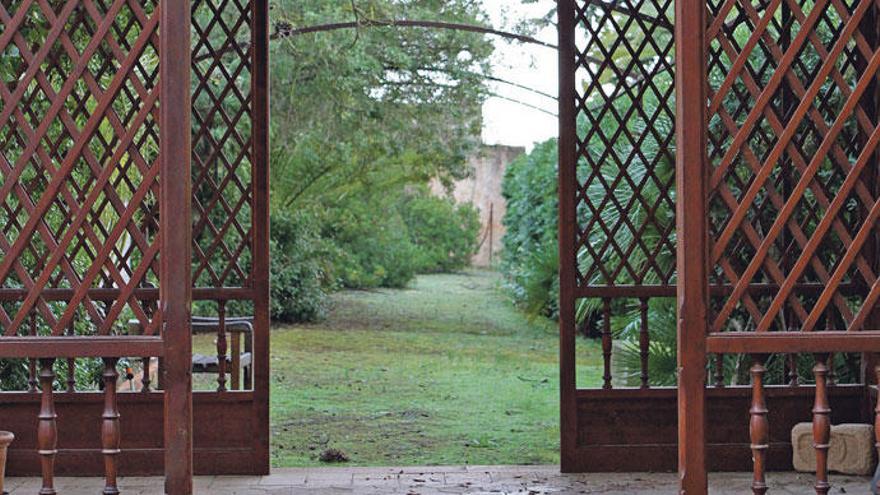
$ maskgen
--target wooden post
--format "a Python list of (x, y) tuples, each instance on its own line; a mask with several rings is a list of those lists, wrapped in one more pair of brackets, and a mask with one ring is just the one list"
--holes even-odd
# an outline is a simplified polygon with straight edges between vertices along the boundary
[(764, 365), (767, 356), (760, 355), (754, 357), (754, 362), (750, 370), (752, 381), (752, 404), (750, 410), (750, 432), (751, 448), (753, 452), (753, 477), (752, 490), (754, 495), (764, 495), (768, 489), (765, 476), (767, 452), (769, 448), (769, 434), (768, 411), (765, 400), (763, 380), (766, 369)]
[(708, 236), (706, 134), (707, 120), (705, 30), (705, 0), (676, 0), (675, 10), (676, 90), (676, 140), (677, 234), (678, 362), (678, 437), (680, 493), (691, 495), (706, 494), (708, 489), (705, 454), (706, 406), (705, 398), (708, 289)]
[(192, 493), (193, 454), (192, 447), (192, 402), (191, 359), (192, 347), (190, 323), (191, 293), (191, 101), (190, 91), (191, 55), (190, 35), (191, 25), (190, 2), (182, 0), (163, 0), (162, 5), (160, 27), (160, 69), (161, 99), (160, 103), (161, 189), (160, 212), (161, 246), (160, 303), (165, 351), (163, 360), (164, 420), (166, 493), (170, 495), (188, 495)]
[(575, 210), (577, 178), (576, 173), (576, 156), (575, 59), (575, 15), (574, 0), (557, 0), (558, 17), (559, 93), (559, 139), (558, 143), (559, 165), (559, 220), (560, 288), (559, 315), (560, 334), (561, 470), (566, 473), (572, 471), (577, 451), (577, 420), (575, 350), (575, 301), (574, 290), (576, 286), (575, 257), (576, 214)]
[(41, 459), (42, 487), (39, 492), (40, 495), (55, 495), (54, 482), (54, 473), (55, 457), (57, 453), (57, 433), (56, 416), (53, 391), (55, 375), (53, 368), (55, 358), (49, 358), (40, 360), (40, 369), (39, 380), (41, 388), (41, 408), (39, 413), (38, 436), (38, 453)]
[(826, 382), (828, 370), (827, 365), (828, 354), (817, 354), (815, 358), (816, 362), (813, 369), (816, 384), (815, 399), (813, 410), (813, 432), (814, 448), (816, 452), (816, 477), (815, 490), (817, 495), (826, 495), (830, 489), (828, 478), (828, 454), (830, 447), (830, 406), (828, 400)]
[(117, 465), (121, 442), (120, 419), (117, 403), (117, 384), (119, 375), (116, 369), (118, 358), (103, 358), (104, 370), (103, 374), (104, 392), (104, 408), (102, 416), (102, 451), (105, 461), (105, 486), (103, 490), (103, 495), (116, 495), (120, 493), (117, 486)]
[(252, 335), (252, 376), (245, 375), (245, 384), (253, 383), (254, 467), (255, 472), (269, 474), (270, 465), (269, 384), (270, 365), (269, 360), (270, 349), (269, 332), (270, 323), (269, 306), (270, 295), (269, 252), (270, 221), (269, 208), (269, 120), (270, 116), (269, 99), (270, 90), (269, 69), (269, 0), (251, 0), (251, 10), (253, 25), (251, 32), (253, 115), (252, 140), (254, 159), (253, 191), (255, 200), (252, 213), (253, 237), (253, 257), (254, 325)]

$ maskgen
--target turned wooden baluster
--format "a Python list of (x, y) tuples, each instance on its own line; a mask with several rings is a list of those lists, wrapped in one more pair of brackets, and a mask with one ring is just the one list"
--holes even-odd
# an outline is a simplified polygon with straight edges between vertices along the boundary
[(837, 378), (834, 363), (835, 357), (834, 353), (830, 353), (826, 364), (828, 369), (827, 380), (827, 386), (832, 387), (836, 386), (837, 382), (836, 383)]
[(640, 313), (641, 317), (640, 338), (639, 343), (640, 347), (641, 369), (641, 388), (645, 389), (649, 387), (649, 351), (650, 341), (648, 325), (648, 313), (649, 305), (647, 297), (640, 299)]
[[(878, 452), (878, 458), (880, 458), (880, 363), (875, 368), (875, 376), (878, 389), (878, 395), (875, 410), (874, 426), (875, 440), (875, 446)], [(876, 488), (880, 491), (880, 478), (878, 480)]]
[[(151, 357), (145, 356), (141, 357), (142, 367), (142, 382), (141, 393), (147, 393), (151, 392)], [(148, 318), (152, 319), (154, 312), (152, 305), (145, 304), (145, 312), (148, 316)]]
[(611, 370), (612, 348), (611, 317), (611, 301), (607, 298), (603, 300), (603, 320), (602, 343), (604, 367), (603, 384), (603, 389), (612, 389), (612, 374)]
[(816, 452), (816, 479), (815, 490), (818, 495), (826, 495), (830, 489), (827, 466), (830, 443), (830, 406), (828, 401), (826, 381), (828, 371), (827, 364), (827, 355), (817, 354), (815, 358), (816, 362), (813, 369), (816, 384), (815, 391), (815, 401), (813, 409), (813, 432), (814, 448)]
[[(231, 361), (231, 369), (230, 371), (232, 387), (233, 390), (241, 390), (242, 386), (241, 374), (241, 332), (232, 332)], [(245, 370), (244, 377), (246, 383), (250, 379), (247, 370)]]
[[(834, 364), (835, 358), (834, 352), (827, 354), (826, 362), (827, 370), (826, 383), (827, 387), (834, 387), (836, 384), (836, 373)], [(833, 331), (833, 326), (832, 319), (827, 317), (825, 328), (826, 331)]]
[(38, 453), (41, 459), (42, 487), (38, 494), (42, 495), (55, 495), (54, 482), (54, 465), (57, 452), (57, 435), (56, 416), (53, 392), (53, 386), (55, 378), (53, 367), (55, 358), (40, 359), (41, 370), (39, 377), (42, 395), (41, 408), (39, 413), (38, 436), (37, 440), (38, 446)]
[(102, 416), (102, 452), (105, 462), (105, 486), (102, 493), (106, 495), (115, 495), (119, 493), (117, 486), (117, 464), (120, 451), (120, 442), (121, 438), (119, 414), (117, 403), (117, 391), (118, 373), (116, 369), (118, 358), (103, 358), (104, 368), (103, 376), (104, 388), (104, 410)]
[(227, 390), (226, 385), (226, 359), (228, 347), (227, 343), (226, 324), (226, 300), (220, 300), (218, 307), (217, 349), (218, 367), (218, 376), (217, 380), (218, 384), (217, 392), (223, 392)]
[(715, 363), (714, 378), (714, 386), (717, 388), (725, 388), (724, 367), (724, 358), (723, 354), (715, 354), (715, 358), (714, 365)]
[(157, 357), (157, 390), (164, 390), (164, 363), (162, 357)]
[[(68, 393), (74, 393), (75, 391), (76, 380), (75, 377), (75, 358), (67, 358), (67, 377), (66, 381), (67, 389), (66, 389)], [(75, 329), (73, 324), (71, 323), (67, 331), (67, 336), (75, 336)]]
[(767, 417), (768, 413), (764, 392), (763, 379), (766, 369), (764, 365), (767, 356), (753, 356), (754, 362), (750, 370), (752, 382), (752, 402), (750, 410), (750, 431), (751, 449), (753, 453), (753, 473), (752, 492), (756, 495), (762, 495), (766, 493), (768, 488), (766, 484), (765, 473), (767, 452), (769, 448), (769, 422)]
[(142, 365), (142, 385), (141, 392), (145, 393), (149, 393), (151, 391), (150, 387), (151, 383), (150, 373), (151, 373), (151, 357), (141, 357)]
[(788, 354), (788, 366), (789, 370), (788, 377), (788, 382), (790, 386), (795, 387), (799, 386), (800, 379), (799, 374), (797, 361), (797, 354)]
[[(29, 375), (28, 380), (28, 391), (36, 394), (38, 381), (37, 378), (37, 360), (32, 358), (28, 362)], [(37, 336), (37, 327), (35, 314), (32, 313), (30, 317), (30, 323), (29, 328), (31, 336)]]

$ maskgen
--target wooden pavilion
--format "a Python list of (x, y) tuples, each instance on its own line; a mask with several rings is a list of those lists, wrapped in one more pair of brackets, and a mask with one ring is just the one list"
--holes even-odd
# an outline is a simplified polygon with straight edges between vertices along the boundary
[[(765, 493), (765, 470), (791, 470), (790, 430), (796, 422), (813, 421), (818, 465), (815, 492), (828, 493), (827, 455), (831, 422), (874, 422), (876, 352), (880, 352), (880, 230), (880, 152), (880, 3), (868, 0), (559, 0), (560, 120), (559, 201), (562, 471), (681, 471), (681, 493), (707, 493), (707, 470), (754, 470), (753, 493)], [(10, 474), (43, 476), (42, 494), (52, 494), (55, 474), (105, 476), (107, 494), (117, 493), (116, 475), (165, 475), (167, 494), (192, 493), (192, 474), (260, 474), (269, 472), (269, 418), (268, 1), (260, 0), (6, 0), (0, 6), (0, 169), (0, 358), (28, 360), (31, 370), (28, 389), (0, 394), (0, 426), (18, 435), (9, 459)], [(677, 300), (678, 388), (655, 386), (652, 381), (652, 303), (660, 299)], [(598, 308), (604, 358), (604, 384), (599, 390), (578, 387), (576, 369), (578, 311), (586, 301)], [(623, 386), (615, 377), (612, 320), (619, 311), (639, 311), (640, 372), (636, 384)], [(215, 390), (193, 392), (192, 329), (216, 332), (217, 358), (200, 365), (217, 376)], [(103, 368), (104, 391), (82, 391), (75, 374), (77, 361), (97, 359)], [(143, 369), (138, 390), (116, 392), (120, 359)], [(734, 385), (726, 362), (748, 360), (751, 385)], [(835, 363), (842, 361), (858, 370), (852, 384), (835, 380)], [(771, 355), (784, 369), (780, 383), (768, 383)], [(249, 369), (240, 376), (240, 338), (247, 341)], [(804, 356), (812, 362), (810, 377), (798, 370)]]

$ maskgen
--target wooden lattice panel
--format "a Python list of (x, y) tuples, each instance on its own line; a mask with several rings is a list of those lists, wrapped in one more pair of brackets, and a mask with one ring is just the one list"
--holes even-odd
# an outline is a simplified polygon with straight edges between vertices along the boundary
[(666, 285), (674, 283), (675, 261), (674, 178), (673, 0), (645, 0), (636, 2), (576, 2), (576, 81), (578, 185), (576, 193), (577, 237), (577, 286), (638, 285)]
[(73, 0), (66, 2), (43, 0), (12, 0), (0, 4), (0, 167), (3, 177), (0, 187), (0, 288), (0, 325), (4, 336), (32, 333), (61, 335), (74, 325), (78, 333), (111, 334), (121, 320), (139, 318), (149, 335), (158, 331), (149, 305), (136, 298), (136, 289), (158, 286), (158, 202), (159, 198), (158, 77), (158, 9), (152, 0)]
[(880, 209), (877, 181), (877, 72), (880, 62), (877, 47), (877, 11), (872, 2), (855, 0), (774, 0), (763, 3), (710, 0), (708, 4), (708, 152), (711, 169), (709, 182), (712, 283), (733, 287), (713, 299), (710, 331), (739, 330), (848, 330), (865, 329), (878, 298), (876, 222)]
[(249, 2), (240, 0), (195, 0), (193, 4), (193, 128), (193, 282), (196, 287), (249, 287), (252, 283), (253, 201), (252, 182), (254, 161), (251, 134), (252, 121), (251, 54), (250, 50), (252, 15)]

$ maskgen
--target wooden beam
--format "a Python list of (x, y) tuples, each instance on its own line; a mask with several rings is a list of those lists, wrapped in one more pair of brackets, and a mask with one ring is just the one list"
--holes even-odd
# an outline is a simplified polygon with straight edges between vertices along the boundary
[(559, 106), (559, 180), (559, 219), (560, 299), (559, 303), (561, 434), (561, 468), (563, 472), (573, 471), (576, 467), (578, 428), (577, 423), (575, 330), (576, 274), (576, 197), (577, 183), (576, 134), (575, 29), (575, 13), (574, 0), (558, 0)]
[(707, 351), (711, 353), (816, 353), (833, 351), (838, 352), (869, 353), (880, 352), (880, 331), (822, 331), (820, 332), (737, 332), (711, 333), (707, 339)]
[(253, 20), (251, 50), (253, 72), (251, 77), (253, 102), (252, 125), (252, 141), (254, 161), (253, 188), (254, 203), (252, 224), (254, 233), (252, 251), (253, 257), (254, 330), (250, 337), (253, 341), (253, 361), (254, 419), (254, 470), (269, 475), (270, 463), (269, 384), (270, 365), (269, 361), (270, 349), (270, 285), (269, 262), (270, 258), (269, 241), (270, 232), (269, 187), (269, 123), (270, 115), (269, 96), (270, 92), (269, 63), (269, 0), (250, 0)]
[(170, 495), (188, 495), (192, 493), (193, 455), (193, 443), (191, 361), (192, 347), (190, 324), (192, 293), (191, 268), (191, 99), (190, 92), (191, 54), (190, 35), (191, 25), (190, 2), (182, 0), (164, 0), (161, 6), (160, 43), (160, 138), (161, 170), (160, 231), (161, 239), (160, 306), (164, 324), (162, 333), (165, 345), (163, 386), (164, 390), (165, 492)]
[(675, 0), (676, 94), (676, 184), (678, 195), (676, 206), (677, 231), (678, 311), (678, 442), (680, 486), (680, 494), (697, 495), (707, 493), (708, 486), (706, 467), (706, 345), (708, 294), (708, 212), (707, 205), (708, 175), (706, 155), (707, 100), (706, 94), (705, 9), (704, 0)]
[(3, 337), (0, 341), (0, 358), (66, 358), (105, 357), (162, 356), (165, 350), (161, 337), (125, 336), (66, 336), (62, 337)]

